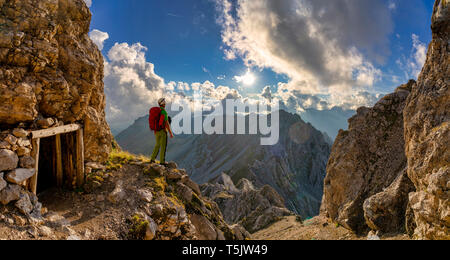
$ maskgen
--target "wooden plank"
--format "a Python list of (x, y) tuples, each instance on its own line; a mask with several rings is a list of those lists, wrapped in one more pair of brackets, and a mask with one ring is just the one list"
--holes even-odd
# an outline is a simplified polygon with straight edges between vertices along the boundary
[(63, 134), (65, 135), (61, 135), (61, 139), (62, 143), (61, 145), (62, 153), (61, 151), (63, 167), (64, 178), (65, 183), (62, 184), (65, 186), (70, 187), (71, 177), (70, 165), (69, 158), (70, 147), (69, 138), (68, 139), (69, 134)]
[(73, 160), (75, 151), (74, 142), (74, 133), (69, 133), (71, 134), (66, 134), (67, 145), (65, 153), (67, 154), (67, 172), (66, 176), (69, 176), (68, 180), (71, 188), (75, 188), (76, 186), (76, 172), (74, 168), (74, 164)]
[(62, 160), (61, 141), (61, 137), (59, 134), (55, 136), (56, 140), (55, 141), (56, 147), (55, 151), (56, 155), (56, 175), (57, 187), (62, 187), (63, 185), (63, 171)]
[(81, 127), (76, 133), (76, 161), (77, 177), (76, 175), (77, 182), (77, 186), (80, 187), (85, 184), (84, 183), (85, 179), (84, 158), (84, 143), (83, 130)]
[(63, 134), (67, 133), (74, 132), (82, 128), (81, 125), (77, 124), (69, 124), (71, 125), (66, 125), (58, 127), (51, 128), (42, 130), (34, 131), (30, 132), (33, 139), (38, 138), (42, 138), (54, 136), (59, 134)]
[(35, 161), (35, 175), (31, 178), (29, 186), (30, 190), (33, 194), (37, 195), (37, 185), (38, 177), (39, 161), (40, 143), (40, 139), (38, 138), (32, 140), (32, 156)]

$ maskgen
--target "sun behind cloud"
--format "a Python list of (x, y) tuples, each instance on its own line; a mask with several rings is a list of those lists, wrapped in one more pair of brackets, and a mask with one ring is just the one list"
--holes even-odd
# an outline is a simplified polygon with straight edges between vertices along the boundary
[(253, 85), (256, 81), (256, 77), (249, 69), (246, 74), (245, 74), (241, 76), (236, 76), (234, 77), (235, 81), (239, 83), (243, 83), (244, 85), (249, 86)]

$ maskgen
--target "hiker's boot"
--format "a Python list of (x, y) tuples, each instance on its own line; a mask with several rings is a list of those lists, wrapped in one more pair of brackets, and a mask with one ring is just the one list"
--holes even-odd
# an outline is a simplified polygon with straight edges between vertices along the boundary
[(159, 164), (162, 166), (167, 167), (170, 165), (168, 163), (164, 162)]

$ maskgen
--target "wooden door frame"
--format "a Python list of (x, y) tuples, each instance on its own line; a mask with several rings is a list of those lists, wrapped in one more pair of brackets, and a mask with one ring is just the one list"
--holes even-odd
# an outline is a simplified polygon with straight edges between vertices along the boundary
[(39, 167), (40, 140), (42, 138), (46, 138), (55, 136), (56, 144), (56, 171), (57, 187), (63, 187), (63, 178), (64, 174), (63, 169), (61, 145), (61, 135), (76, 132), (75, 136), (76, 140), (75, 142), (76, 150), (75, 152), (76, 156), (76, 173), (75, 175), (77, 187), (81, 187), (84, 183), (85, 179), (84, 162), (84, 146), (83, 129), (81, 125), (77, 124), (72, 124), (41, 130), (33, 131), (31, 132), (32, 144), (32, 151), (31, 155), (35, 161), (35, 173), (31, 179), (29, 184), (29, 188), (32, 193), (36, 194), (37, 190)]

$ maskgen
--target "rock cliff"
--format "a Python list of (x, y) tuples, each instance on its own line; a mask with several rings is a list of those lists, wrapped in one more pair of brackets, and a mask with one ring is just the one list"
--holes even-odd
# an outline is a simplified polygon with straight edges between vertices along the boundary
[(106, 161), (111, 150), (111, 143), (112, 137), (105, 119), (105, 96), (103, 90), (103, 56), (88, 36), (91, 14), (83, 0), (23, 0), (19, 1), (9, 0), (0, 0), (0, 129), (7, 129), (19, 128), (32, 129), (48, 128), (52, 126), (77, 122), (82, 123), (84, 127), (86, 161)]
[(330, 218), (347, 228), (360, 233), (368, 228), (364, 216), (363, 204), (368, 199), (390, 186), (406, 167), (406, 158), (404, 150), (403, 121), (403, 109), (414, 81), (408, 83), (398, 88), (395, 93), (386, 96), (372, 108), (359, 108), (357, 114), (349, 120), (349, 131), (340, 131), (333, 146), (327, 168), (327, 175), (325, 179), (323, 203), (322, 208)]
[(433, 38), (429, 47), (425, 65), (408, 99), (404, 112), (406, 153), (408, 165), (408, 175), (418, 192), (410, 193), (409, 200), (417, 226), (415, 233), (416, 237), (427, 239), (450, 239), (450, 123), (450, 59), (449, 55), (450, 47), (450, 2), (446, 0), (436, 0), (432, 20), (432, 28)]
[(450, 82), (449, 53), (450, 13), (448, 0), (435, 0), (431, 27), (433, 35), (432, 41), (429, 46), (425, 65), (416, 82), (411, 81), (397, 89), (396, 92), (385, 97), (372, 108), (360, 108), (357, 115), (349, 120), (349, 131), (341, 131), (336, 139), (327, 168), (322, 209), (322, 213), (347, 228), (360, 233), (369, 229), (385, 232), (398, 232), (405, 231), (414, 238), (423, 239), (450, 239), (450, 177), (449, 173), (450, 151), (450, 92), (448, 86)]

